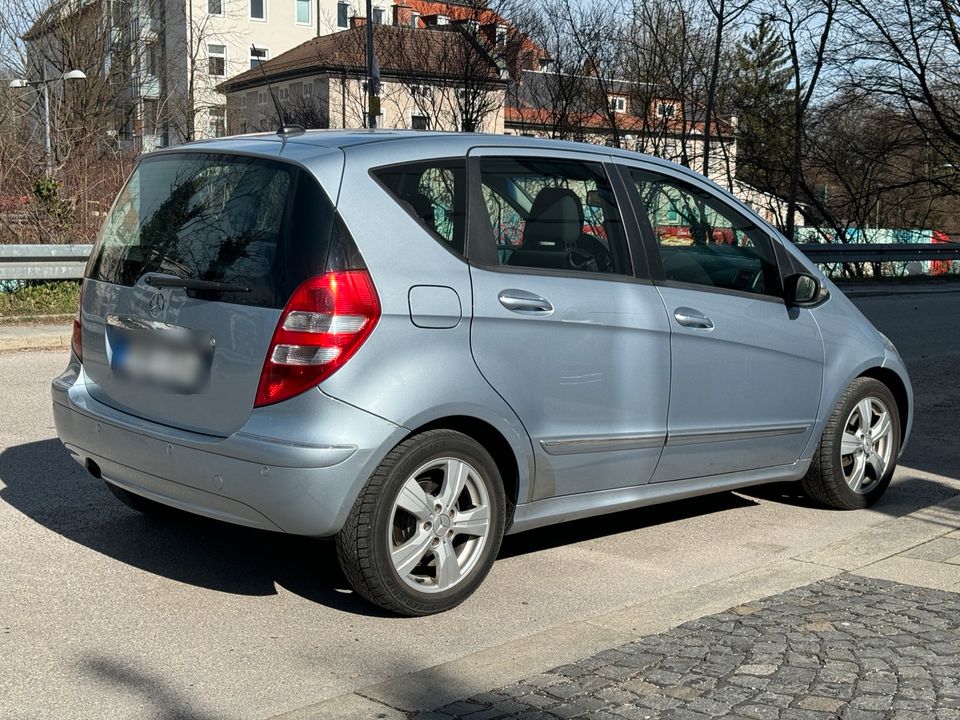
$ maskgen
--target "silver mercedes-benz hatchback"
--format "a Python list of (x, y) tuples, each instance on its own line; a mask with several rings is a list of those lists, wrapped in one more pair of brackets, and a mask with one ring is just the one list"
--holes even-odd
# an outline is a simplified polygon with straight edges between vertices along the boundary
[(57, 433), (73, 456), (129, 506), (146, 512), (164, 505), (251, 527), (312, 536), (333, 536), (344, 573), (359, 595), (398, 614), (419, 615), (450, 609), (472, 594), (491, 568), (505, 534), (576, 518), (773, 481), (798, 481), (813, 498), (838, 508), (866, 508), (885, 491), (911, 427), (912, 391), (898, 352), (813, 265), (750, 209), (701, 176), (666, 161), (602, 147), (516, 137), (414, 132), (353, 131), (247, 136), (192, 144), (145, 155), (115, 202), (87, 266), (68, 368), (52, 384)]

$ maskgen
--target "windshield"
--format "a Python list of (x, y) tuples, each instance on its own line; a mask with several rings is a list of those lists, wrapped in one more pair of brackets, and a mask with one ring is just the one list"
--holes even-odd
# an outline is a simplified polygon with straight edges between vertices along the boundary
[(142, 159), (120, 194), (102, 230), (88, 268), (89, 278), (132, 287), (145, 273), (161, 273), (189, 280), (200, 280), (250, 288), (250, 292), (189, 290), (193, 296), (214, 294), (217, 300), (270, 307), (282, 307), (295, 287), (309, 276), (321, 272), (326, 260), (334, 213), (332, 205), (312, 176), (294, 165), (252, 157), (202, 153), (177, 153)]

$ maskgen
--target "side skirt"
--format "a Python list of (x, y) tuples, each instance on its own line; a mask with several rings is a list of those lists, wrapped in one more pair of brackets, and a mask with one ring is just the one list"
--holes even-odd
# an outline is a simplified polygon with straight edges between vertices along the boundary
[(804, 476), (810, 464), (810, 460), (803, 460), (792, 464), (699, 478), (695, 478), (553, 497), (519, 505), (515, 509), (513, 521), (506, 533), (512, 534), (552, 524), (703, 495), (768, 483), (798, 480)]

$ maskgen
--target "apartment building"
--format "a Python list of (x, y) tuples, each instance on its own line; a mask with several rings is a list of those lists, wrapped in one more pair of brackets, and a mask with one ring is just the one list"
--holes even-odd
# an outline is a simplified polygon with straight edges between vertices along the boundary
[[(216, 86), (313, 38), (349, 29), (358, 14), (365, 14), (364, 0), (326, 0), (59, 0), (40, 16), (24, 36), (34, 73), (38, 76), (57, 63), (44, 58), (74, 56), (79, 46), (88, 57), (83, 68), (92, 82), (100, 82), (114, 89), (110, 97), (117, 139), (141, 151), (201, 138), (222, 135), (226, 129), (226, 100)], [(470, 19), (505, 30), (504, 20), (475, 1), (407, 0), (403, 2), (375, 1), (371, 20), (378, 25), (425, 27)]]

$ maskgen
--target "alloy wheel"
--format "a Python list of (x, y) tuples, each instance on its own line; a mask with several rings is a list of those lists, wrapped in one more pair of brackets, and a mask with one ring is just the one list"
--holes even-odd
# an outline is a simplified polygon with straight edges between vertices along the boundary
[(453, 457), (443, 457), (424, 464), (405, 480), (393, 504), (388, 532), (388, 546), (392, 563), (399, 576), (406, 584), (420, 592), (433, 593), (449, 590), (469, 576), (479, 560), (490, 535), (491, 512), (489, 495), (486, 486), (477, 470), (467, 462)]
[(851, 411), (844, 425), (840, 450), (841, 467), (846, 483), (855, 493), (865, 494), (871, 491), (882, 479), (890, 463), (893, 449), (892, 435), (893, 425), (891, 421), (890, 412), (885, 403), (877, 397), (870, 396), (859, 401)]

